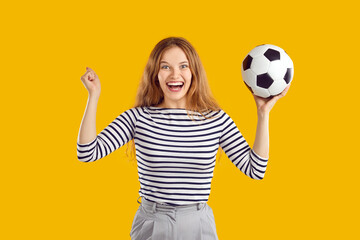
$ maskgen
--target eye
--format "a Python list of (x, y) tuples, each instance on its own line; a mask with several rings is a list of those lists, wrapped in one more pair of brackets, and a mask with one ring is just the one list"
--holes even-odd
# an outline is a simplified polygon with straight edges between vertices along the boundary
[(185, 68), (189, 66), (185, 64), (180, 66), (182, 67), (180, 68)]
[(164, 65), (160, 68), (165, 69), (169, 68), (168, 67), (167, 65)]

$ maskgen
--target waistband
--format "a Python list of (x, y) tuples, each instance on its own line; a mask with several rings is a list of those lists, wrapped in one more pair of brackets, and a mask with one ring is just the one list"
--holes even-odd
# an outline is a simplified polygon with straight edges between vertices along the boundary
[[(176, 205), (178, 206), (172, 205), (168, 205), (152, 201), (148, 200), (143, 197), (141, 197), (141, 202), (138, 201), (138, 204), (139, 203), (146, 209), (153, 212), (159, 211), (164, 212), (170, 212), (168, 211), (174, 212), (172, 211), (178, 212), (182, 212), (197, 211), (201, 209), (205, 206), (206, 202), (201, 202), (192, 204), (182, 205)], [(140, 198), (139, 196), (138, 200)]]

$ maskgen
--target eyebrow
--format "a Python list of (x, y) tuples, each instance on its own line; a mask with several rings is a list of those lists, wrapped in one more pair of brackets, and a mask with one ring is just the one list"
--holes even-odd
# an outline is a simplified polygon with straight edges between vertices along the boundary
[[(188, 63), (188, 61), (182, 61), (184, 62), (180, 62), (179, 64), (186, 63)], [(165, 61), (164, 61), (159, 62), (162, 63), (169, 63)]]

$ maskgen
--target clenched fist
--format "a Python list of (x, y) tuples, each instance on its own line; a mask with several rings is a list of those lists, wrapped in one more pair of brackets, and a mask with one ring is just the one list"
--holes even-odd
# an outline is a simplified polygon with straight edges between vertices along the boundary
[(82, 76), (81, 77), (81, 81), (82, 81), (90, 96), (100, 97), (101, 88), (100, 81), (96, 73), (92, 69), (87, 67), (86, 69), (87, 69), (86, 73)]

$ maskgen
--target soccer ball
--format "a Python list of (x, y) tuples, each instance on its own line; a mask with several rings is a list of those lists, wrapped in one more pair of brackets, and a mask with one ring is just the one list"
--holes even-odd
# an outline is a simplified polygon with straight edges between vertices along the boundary
[(284, 50), (277, 46), (265, 44), (256, 47), (250, 51), (243, 61), (242, 66), (242, 77), (246, 85), (254, 95), (267, 98), (280, 94), (290, 83), (293, 77), (294, 71), (293, 63), (291, 59)]

